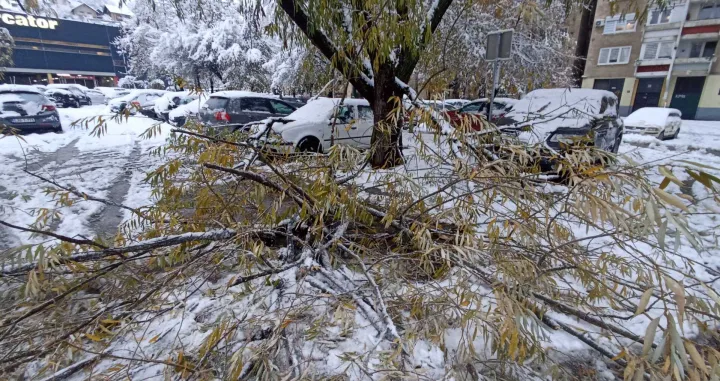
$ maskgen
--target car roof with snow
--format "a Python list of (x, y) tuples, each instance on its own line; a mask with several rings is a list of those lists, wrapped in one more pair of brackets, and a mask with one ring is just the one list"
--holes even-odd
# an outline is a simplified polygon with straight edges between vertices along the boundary
[(47, 93), (58, 93), (68, 95), (72, 95), (72, 94), (69, 90), (62, 88), (52, 88), (45, 91)]
[(650, 107), (644, 107), (635, 111), (628, 116), (624, 118), (624, 122), (626, 125), (637, 126), (665, 126), (668, 117), (672, 114), (677, 114), (673, 116), (681, 117), (682, 113), (677, 109), (672, 108)]
[(211, 94), (211, 97), (236, 98), (244, 98), (251, 97), (256, 98), (279, 99), (279, 96), (277, 95), (265, 93), (258, 93), (247, 91), (228, 90), (226, 91), (222, 91), (216, 92)]
[(27, 85), (4, 84), (0, 84), (0, 92), (28, 92), (42, 94), (41, 90), (33, 86)]
[(305, 105), (299, 108), (284, 118), (296, 121), (303, 121), (324, 122), (328, 120), (336, 106), (342, 101), (344, 105), (359, 106), (369, 106), (369, 102), (365, 99), (349, 98), (342, 99), (340, 98), (316, 98), (318, 99), (311, 100)]

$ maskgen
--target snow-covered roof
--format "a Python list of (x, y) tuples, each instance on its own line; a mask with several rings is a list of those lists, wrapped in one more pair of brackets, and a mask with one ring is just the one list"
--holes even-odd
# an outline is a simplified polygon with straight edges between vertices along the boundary
[[(308, 102), (307, 104), (299, 108), (285, 118), (295, 121), (312, 122), (325, 122), (330, 118), (335, 106), (339, 104), (341, 100), (340, 98), (318, 98)], [(364, 99), (348, 98), (342, 102), (346, 105), (369, 106), (368, 101)]]
[(33, 86), (27, 85), (4, 84), (3, 84), (1, 85), (0, 86), (0, 92), (29, 92), (41, 94), (41, 90)]
[(106, 3), (105, 7), (109, 13), (117, 14), (125, 16), (132, 17), (134, 16), (134, 13), (125, 5), (121, 3), (117, 5), (116, 5), (112, 3)]
[(677, 113), (678, 117), (682, 115), (679, 110), (672, 108), (648, 107), (647, 107), (636, 110), (624, 119), (625, 125), (638, 126), (665, 126), (668, 116), (672, 113)]
[(74, 11), (79, 8), (84, 6), (92, 10), (93, 12), (98, 13), (99, 13), (97, 9), (94, 7), (86, 3), (82, 2), (71, 2), (70, 4), (71, 8), (72, 6), (71, 11)]
[(69, 91), (65, 89), (59, 88), (52, 88), (48, 90), (47, 89), (46, 93), (58, 93), (67, 95), (71, 95), (72, 93)]
[(273, 94), (263, 93), (258, 93), (246, 91), (241, 91), (230, 90), (226, 91), (221, 91), (210, 94), (213, 97), (240, 98), (245, 97), (263, 98), (274, 99), (279, 99), (279, 96)]

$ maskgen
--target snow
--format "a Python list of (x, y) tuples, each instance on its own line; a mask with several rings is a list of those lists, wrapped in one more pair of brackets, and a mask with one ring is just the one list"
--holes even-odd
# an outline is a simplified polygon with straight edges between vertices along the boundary
[(311, 100), (306, 104), (284, 118), (294, 121), (283, 125), (276, 124), (272, 127), (277, 133), (297, 125), (304, 124), (309, 122), (314, 123), (322, 123), (326, 122), (331, 118), (336, 105), (343, 101), (343, 104), (352, 105), (362, 105), (369, 106), (369, 103), (363, 99), (355, 99), (349, 98), (345, 99), (337, 98), (319, 98)]
[[(160, 134), (150, 139), (142, 139), (140, 135), (158, 122), (142, 117), (131, 117), (127, 120), (113, 120), (111, 115), (104, 114), (105, 106), (90, 106), (77, 109), (58, 109), (64, 133), (29, 134), (18, 138), (7, 136), (0, 139), (0, 153), (3, 163), (0, 173), (0, 219), (25, 227), (35, 222), (38, 208), (54, 206), (53, 197), (43, 191), (49, 185), (23, 172), (26, 169), (64, 185), (71, 184), (80, 190), (101, 198), (107, 198), (121, 203), (126, 202), (135, 207), (152, 204), (151, 189), (144, 181), (145, 173), (159, 164), (160, 158), (148, 155), (148, 150), (164, 143), (171, 126), (162, 125)], [(97, 222), (104, 220), (117, 220), (118, 225), (130, 216), (107, 215), (108, 211), (100, 203), (80, 200), (70, 206), (57, 207), (62, 218), (51, 220), (49, 228), (57, 233), (72, 236), (79, 234), (90, 234), (114, 235), (113, 226)], [(45, 238), (31, 238), (25, 233), (0, 228), (0, 248), (4, 249), (18, 242), (30, 243), (41, 241)], [(107, 120), (107, 133), (100, 137), (91, 136), (89, 130), (80, 125), (72, 127), (73, 122), (101, 115)], [(96, 123), (91, 122), (89, 128), (94, 127)], [(129, 189), (122, 191), (129, 182)]]
[(229, 91), (221, 91), (210, 94), (211, 96), (216, 97), (237, 98), (246, 97), (251, 97), (271, 99), (279, 99), (279, 96), (277, 95), (265, 93), (259, 93), (247, 91), (227, 90)]
[(129, 17), (133, 17), (134, 13), (128, 8), (128, 6), (123, 4), (123, 2), (117, 2), (118, 6), (117, 4), (116, 6), (114, 2), (110, 2), (105, 4), (105, 8), (107, 8), (108, 12), (125, 16)]
[(666, 125), (668, 116), (672, 113), (682, 114), (679, 110), (670, 108), (650, 107), (645, 107), (635, 111), (623, 119), (626, 125), (642, 127), (665, 127)]
[(43, 92), (34, 86), (26, 85), (3, 84), (0, 84), (0, 92), (28, 92), (41, 94)]

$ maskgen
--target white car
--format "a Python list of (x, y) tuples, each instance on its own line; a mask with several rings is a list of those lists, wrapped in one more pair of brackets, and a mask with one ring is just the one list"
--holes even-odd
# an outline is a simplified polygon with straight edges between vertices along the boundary
[(156, 100), (153, 107), (156, 118), (165, 121), (169, 121), (169, 115), (170, 111), (178, 107), (189, 103), (199, 98), (200, 93), (187, 91), (172, 91), (163, 95), (163, 96)]
[(132, 115), (139, 109), (149, 108), (153, 106), (155, 101), (167, 92), (163, 90), (140, 89), (131, 91), (129, 94), (122, 97), (113, 99), (108, 102), (111, 111), (115, 113), (123, 111), (126, 107), (131, 106), (129, 110)]
[(132, 90), (118, 87), (103, 87), (100, 86), (93, 88), (103, 93), (108, 100), (118, 98), (129, 94)]
[(319, 98), (310, 102), (287, 116), (279, 119), (287, 122), (274, 122), (268, 137), (263, 136), (264, 125), (256, 127), (253, 139), (266, 139), (279, 152), (287, 153), (293, 151), (301, 151), (320, 152), (327, 151), (334, 144), (345, 144), (362, 149), (370, 147), (371, 143), (373, 120), (373, 112), (368, 102), (363, 99), (345, 99), (340, 107), (341, 98)]
[(107, 99), (105, 95), (100, 91), (95, 89), (87, 89), (86, 91), (85, 89), (85, 94), (89, 97), (93, 105), (100, 105), (105, 104), (107, 103)]
[(205, 102), (207, 101), (208, 97), (208, 93), (202, 93), (199, 98), (194, 100), (190, 102), (177, 107), (168, 113), (168, 122), (176, 126), (181, 127), (186, 123), (187, 119), (196, 118)]
[(682, 114), (679, 110), (671, 108), (650, 107), (646, 107), (637, 110), (624, 119), (626, 133), (635, 133), (654, 136), (661, 140), (676, 138), (680, 132), (682, 120), (681, 119)]

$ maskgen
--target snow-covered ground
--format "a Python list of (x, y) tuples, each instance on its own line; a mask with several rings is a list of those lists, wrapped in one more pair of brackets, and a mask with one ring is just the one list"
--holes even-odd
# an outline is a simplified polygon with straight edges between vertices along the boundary
[[(89, 106), (78, 109), (59, 109), (64, 131), (61, 135), (52, 133), (26, 135), (19, 138), (7, 137), (0, 139), (0, 152), (3, 164), (0, 169), (0, 219), (12, 224), (26, 226), (36, 220), (38, 208), (52, 206), (52, 195), (45, 194), (44, 189), (49, 185), (23, 171), (26, 170), (65, 185), (71, 184), (81, 191), (133, 207), (150, 204), (150, 187), (144, 183), (145, 173), (157, 164), (158, 159), (148, 154), (148, 150), (163, 143), (170, 129), (170, 125), (163, 125), (161, 134), (151, 139), (143, 139), (139, 135), (158, 122), (144, 117), (131, 117), (127, 120), (113, 121), (105, 106)], [(120, 223), (128, 217), (125, 210), (90, 201), (80, 201), (69, 207), (58, 208), (61, 217), (49, 220), (46, 229), (68, 236), (82, 235), (91, 237), (97, 235), (112, 237)], [(32, 242), (29, 235), (0, 226), (0, 250)], [(73, 122), (100, 115), (107, 119), (107, 132), (100, 137), (91, 136), (90, 132), (96, 123), (90, 123), (90, 127), (72, 126)]]

